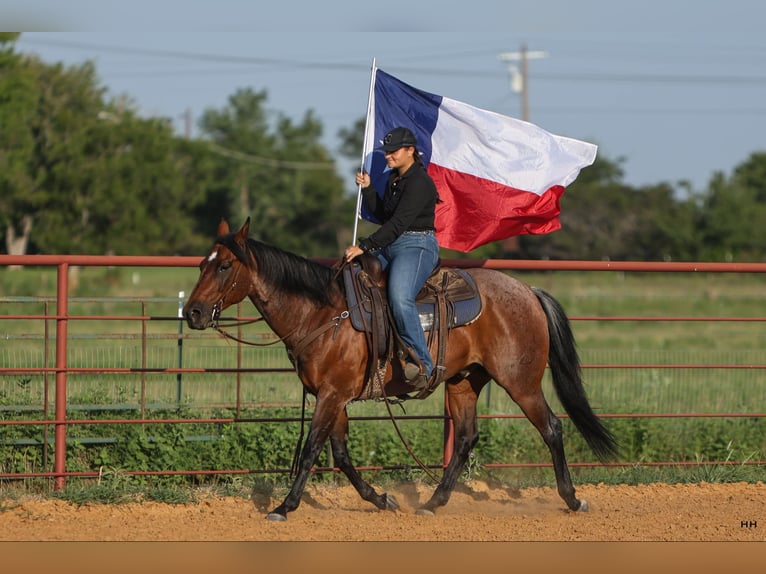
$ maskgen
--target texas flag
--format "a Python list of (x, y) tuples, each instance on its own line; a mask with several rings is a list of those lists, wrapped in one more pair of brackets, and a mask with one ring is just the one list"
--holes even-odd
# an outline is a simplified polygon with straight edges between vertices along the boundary
[[(395, 127), (407, 127), (415, 133), (422, 159), (437, 187), (442, 203), (437, 204), (435, 221), (440, 246), (466, 253), (484, 244), (522, 234), (543, 234), (559, 229), (560, 198), (566, 186), (575, 180), (581, 169), (594, 163), (598, 146), (586, 142), (551, 134), (533, 124), (474, 107), (464, 103), (417, 89), (375, 67), (368, 111), (365, 146), (365, 168), (370, 174), (375, 187), (382, 196), (385, 187), (387, 166), (382, 152), (376, 150), (386, 133)], [(375, 221), (366, 210), (362, 209), (362, 218)]]

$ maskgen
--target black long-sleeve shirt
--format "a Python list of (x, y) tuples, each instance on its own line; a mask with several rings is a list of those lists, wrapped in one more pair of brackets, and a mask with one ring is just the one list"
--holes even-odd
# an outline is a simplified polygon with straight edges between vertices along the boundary
[(421, 231), (434, 230), (435, 206), (439, 199), (438, 193), (434, 183), (421, 163), (415, 162), (401, 177), (396, 170), (392, 170), (389, 176), (383, 198), (380, 198), (372, 185), (362, 189), (363, 198), (369, 210), (382, 223), (379, 229), (368, 237), (360, 241), (360, 245), (364, 251), (382, 248), (390, 244), (406, 231)]

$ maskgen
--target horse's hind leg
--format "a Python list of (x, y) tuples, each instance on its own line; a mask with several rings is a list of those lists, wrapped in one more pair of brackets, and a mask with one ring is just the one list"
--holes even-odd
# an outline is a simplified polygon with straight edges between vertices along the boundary
[(522, 397), (512, 397), (522, 410), (530, 421), (538, 430), (551, 453), (557, 485), (558, 492), (569, 508), (574, 511), (588, 511), (587, 502), (576, 498), (564, 451), (562, 426), (561, 422), (551, 410), (540, 390), (534, 394)]
[(370, 484), (365, 481), (353, 466), (347, 449), (348, 421), (347, 413), (345, 411), (337, 420), (330, 437), (331, 445), (335, 464), (347, 477), (362, 498), (383, 510), (398, 510), (399, 506), (396, 500), (388, 494), (378, 494)]
[(485, 374), (474, 374), (468, 379), (464, 379), (457, 384), (448, 384), (448, 402), (455, 432), (454, 451), (440, 482), (430, 499), (418, 510), (418, 514), (431, 514), (439, 507), (444, 506), (448, 501), (471, 452), (478, 440), (479, 436), (476, 415), (476, 405), (480, 391), (489, 379)]

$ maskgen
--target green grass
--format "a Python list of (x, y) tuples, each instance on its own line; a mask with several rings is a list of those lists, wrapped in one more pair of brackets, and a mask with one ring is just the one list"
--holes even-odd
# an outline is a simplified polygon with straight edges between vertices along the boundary
[[(517, 273), (521, 280), (547, 289), (560, 300), (571, 317), (583, 364), (765, 364), (766, 328), (763, 322), (695, 322), (583, 321), (576, 318), (594, 316), (626, 316), (751, 317), (763, 315), (762, 295), (766, 277), (754, 274), (668, 274), (605, 272)], [(177, 291), (189, 291), (196, 280), (197, 269), (131, 268), (84, 268), (80, 269), (69, 308), (71, 315), (150, 315), (151, 321), (68, 321), (69, 367), (169, 368), (179, 366)], [(762, 370), (586, 369), (585, 376), (592, 399), (609, 412), (681, 412), (685, 409), (754, 408), (753, 394), (763, 396)], [(238, 386), (244, 403), (292, 402), (300, 399), (299, 383), (292, 373), (235, 376), (209, 373), (204, 375), (184, 374), (180, 383), (175, 375), (70, 375), (70, 401), (82, 404), (92, 400), (131, 401), (144, 394), (151, 403), (174, 402), (180, 397), (185, 404), (232, 403)], [(213, 333), (192, 333), (183, 325), (182, 367), (194, 368), (274, 367), (291, 368), (281, 344), (267, 349), (241, 348)], [(4, 366), (32, 367), (45, 365), (44, 321), (0, 321), (0, 336), (6, 340), (0, 349), (0, 363)], [(3, 297), (52, 296), (55, 292), (55, 269), (0, 270), (0, 292)], [(29, 403), (40, 401), (45, 387), (40, 375), (0, 379), (0, 391)], [(3, 313), (44, 313), (44, 304), (17, 300), (0, 303)], [(489, 411), (506, 412), (513, 407), (496, 387), (490, 389), (484, 401)], [(54, 362), (55, 321), (48, 321), (47, 365)], [(242, 334), (250, 339), (269, 332), (266, 326), (259, 324), (246, 327)], [(257, 313), (247, 301), (240, 312), (252, 316)], [(149, 340), (145, 353), (140, 345), (143, 330)], [(55, 313), (55, 304), (49, 303), (49, 313)]]

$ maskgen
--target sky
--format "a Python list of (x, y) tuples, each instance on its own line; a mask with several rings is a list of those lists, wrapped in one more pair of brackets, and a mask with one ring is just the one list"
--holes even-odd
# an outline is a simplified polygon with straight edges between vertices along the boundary
[(622, 162), (626, 183), (635, 187), (687, 181), (693, 191), (704, 191), (716, 171), (728, 175), (754, 153), (766, 150), (766, 35), (762, 30), (766, 17), (766, 3), (759, 0), (716, 2), (685, 0), (647, 0), (630, 4), (613, 0), (462, 1), (450, 9), (447, 2), (431, 0), (375, 2), (272, 2), (267, 6), (248, 0), (181, 0), (113, 2), (102, 0), (6, 0), (0, 8), (0, 20), (10, 29), (24, 31), (16, 49), (35, 53), (45, 61), (72, 65), (94, 61), (100, 80), (112, 96), (127, 95), (143, 115), (169, 117), (180, 134), (185, 132), (184, 113), (196, 121), (205, 109), (222, 109), (236, 89), (249, 88), (268, 93), (267, 109), (299, 121), (310, 109), (324, 125), (323, 141), (331, 151), (338, 151), (337, 130), (351, 127), (366, 111), (372, 63), (414, 87), (506, 115), (522, 118), (522, 95), (512, 90), (510, 64), (498, 55), (525, 49), (543, 56), (529, 59), (527, 85), (530, 121), (550, 132), (598, 144), (600, 157)]

